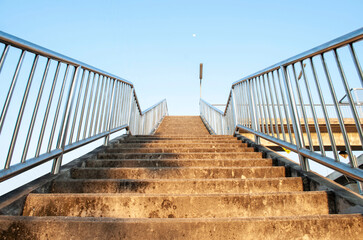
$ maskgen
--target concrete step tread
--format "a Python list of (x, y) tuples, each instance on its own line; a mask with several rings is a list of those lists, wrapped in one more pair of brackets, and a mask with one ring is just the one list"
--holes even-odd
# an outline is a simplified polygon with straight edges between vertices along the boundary
[(202, 166), (202, 167), (197, 166), (187, 167), (178, 167), (173, 166), (169, 167), (122, 167), (118, 168), (100, 167), (86, 167), (88, 168), (80, 167), (75, 167), (71, 169), (74, 170), (113, 170), (111, 171), (119, 170), (123, 170), (123, 171), (139, 169), (142, 170), (146, 170), (150, 171), (157, 170), (195, 170), (193, 169), (200, 170), (224, 170), (222, 169), (231, 170), (246, 170), (267, 169), (286, 169), (282, 166), (264, 166), (244, 167), (232, 167), (226, 166), (228, 167), (219, 166), (213, 167), (215, 166), (206, 167)]
[(153, 197), (168, 198), (172, 197), (175, 198), (180, 197), (185, 198), (194, 197), (198, 197), (202, 198), (207, 197), (221, 197), (219, 198), (228, 197), (252, 197), (275, 196), (321, 196), (327, 196), (328, 192), (326, 191), (295, 191), (291, 192), (282, 192), (260, 193), (207, 193), (185, 194), (180, 194), (158, 193), (30, 193), (26, 198), (39, 198), (37, 199), (46, 198), (57, 198), (61, 197), (74, 198), (86, 198), (90, 197), (103, 198), (120, 198), (139, 197), (144, 198)]
[[(160, 150), (158, 151), (162, 152), (166, 150), (178, 150), (182, 151), (189, 150), (200, 150), (198, 151), (207, 150), (205, 151), (212, 150), (225, 150), (231, 152), (233, 152), (237, 150), (244, 150), (248, 151), (253, 150), (255, 149), (251, 147), (236, 147), (238, 148), (232, 147), (209, 147), (210, 148), (204, 147), (188, 147), (190, 148), (185, 147), (175, 148), (177, 147), (170, 148), (151, 147), (147, 148), (143, 148), (142, 150), (151, 150), (155, 151)], [(131, 150), (129, 151), (136, 150), (140, 150), (140, 148), (128, 147), (130, 148), (120, 147), (116, 147), (112, 146), (108, 148), (107, 147), (106, 151), (121, 150)]]
[(247, 159), (231, 159), (219, 160), (217, 161), (213, 159), (126, 159), (122, 160), (114, 159), (98, 159), (86, 160), (85, 167), (133, 167), (147, 167), (145, 166), (156, 167), (160, 166), (170, 167), (174, 166), (177, 167), (198, 166), (202, 167), (215, 166), (232, 166), (246, 167), (263, 166), (272, 166), (273, 162), (272, 159), (266, 158), (261, 158), (251, 159), (245, 158)]
[[(355, 213), (351, 214), (332, 214), (310, 215), (286, 216), (253, 217), (232, 217), (224, 218), (226, 217), (214, 218), (121, 218), (99, 217), (85, 217), (57, 216), (45, 216), (41, 217), (29, 216), (18, 216), (0, 215), (0, 221), (14, 221), (21, 220), (35, 222), (37, 221), (42, 222), (64, 221), (79, 222), (130, 222), (134, 223), (153, 222), (153, 223), (158, 222), (238, 222), (273, 221), (273, 222), (280, 221), (286, 221), (297, 220), (304, 221), (308, 220), (333, 219), (348, 219), (354, 221), (361, 221), (363, 225), (363, 214), (358, 214)], [(363, 233), (363, 228), (361, 230)]]
[(115, 158), (118, 159), (140, 159), (144, 158), (155, 159), (162, 159), (166, 158), (173, 159), (199, 159), (197, 158), (204, 159), (233, 159), (256, 158), (262, 158), (262, 153), (258, 152), (224, 152), (212, 153), (208, 152), (206, 153), (101, 153), (97, 154), (97, 159), (106, 159), (104, 158), (111, 159)]
[(180, 147), (195, 147), (193, 146), (205, 147), (247, 147), (247, 143), (117, 143), (110, 146), (111, 148), (114, 147), (126, 147), (131, 146), (131, 147), (135, 146), (140, 147), (149, 147), (153, 146), (158, 147), (166, 147), (171, 146)]
[(233, 152), (235, 153), (250, 152), (254, 152), (254, 148), (108, 148), (103, 152), (106, 153), (224, 153), (228, 152), (229, 153)]
[(24, 208), (23, 215), (27, 216), (31, 216), (35, 215), (40, 216), (54, 215), (59, 216), (87, 216), (122, 217), (143, 217), (160, 218), (171, 217), (182, 218), (209, 217), (265, 216), (284, 216), (329, 214), (328, 196), (327, 192), (283, 192), (279, 193), (225, 194), (161, 194), (129, 193), (118, 194), (110, 193), (74, 193), (66, 194), (62, 193), (44, 194), (29, 194), (26, 200)]
[(238, 179), (229, 178), (225, 179), (139, 179), (141, 180), (133, 179), (69, 179), (55, 180), (52, 185), (52, 193), (70, 193), (74, 192), (83, 193), (122, 193), (127, 192), (150, 193), (188, 194), (205, 193), (238, 193), (269, 192), (280, 192), (303, 191), (302, 178), (271, 178), (261, 179), (257, 178), (245, 179)]
[[(135, 135), (133, 136), (129, 136), (128, 139), (139, 138), (184, 138), (195, 139), (199, 139), (199, 137), (187, 136), (187, 135), (184, 137), (177, 137), (174, 135), (162, 135), (162, 137), (159, 136), (161, 135)], [(222, 139), (222, 138), (229, 139), (237, 139), (236, 137), (228, 135), (206, 135), (201, 139), (205, 138), (207, 139), (211, 138), (215, 138)]]
[(130, 178), (135, 179), (154, 178), (166, 178), (170, 179), (191, 178), (237, 178), (246, 179), (250, 178), (283, 177), (285, 176), (285, 168), (277, 166), (270, 167), (164, 167), (122, 168), (71, 168), (71, 178), (84, 179), (107, 178), (117, 179)]
[(260, 217), (202, 218), (140, 218), (70, 217), (55, 217), (51, 216), (41, 217), (15, 216), (0, 216), (0, 235), (5, 239), (60, 239), (64, 240), (73, 239), (161, 239), (198, 239), (202, 240), (239, 239), (249, 240), (262, 239), (323, 239), (338, 240), (345, 239), (356, 240), (360, 239), (363, 234), (363, 216), (359, 214), (345, 214), (343, 215), (322, 215), (300, 216)]
[(216, 179), (202, 179), (204, 178), (196, 179), (70, 179), (72, 178), (66, 179), (58, 179), (54, 180), (54, 183), (61, 182), (71, 182), (69, 183), (78, 182), (153, 182), (157, 183), (164, 182), (176, 183), (191, 182), (195, 183), (200, 182), (257, 182), (278, 181), (283, 181), (287, 180), (294, 181), (301, 181), (301, 177), (278, 177), (274, 178), (262, 178), (264, 179), (259, 178), (239, 179), (232, 178)]
[(119, 144), (128, 143), (145, 143), (143, 144), (150, 143), (161, 143), (178, 144), (176, 143), (183, 144), (190, 144), (194, 143), (194, 144), (198, 143), (203, 144), (207, 143), (212, 144), (221, 144), (236, 143), (240, 143), (240, 141), (231, 139), (232, 140), (222, 140), (224, 139), (219, 140), (215, 139), (217, 140), (212, 139), (210, 140), (182, 140), (178, 139), (174, 140), (167, 140), (153, 139), (155, 140), (149, 139), (133, 139), (131, 140), (123, 140), (119, 141)]

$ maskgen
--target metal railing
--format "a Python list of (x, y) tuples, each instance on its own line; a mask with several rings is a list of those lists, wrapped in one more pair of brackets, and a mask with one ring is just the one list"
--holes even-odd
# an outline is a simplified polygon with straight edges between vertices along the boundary
[(3, 104), (0, 120), (0, 141), (2, 145), (0, 152), (3, 159), (4, 168), (0, 171), (0, 182), (53, 159), (52, 173), (58, 173), (62, 163), (63, 154), (100, 139), (104, 138), (105, 145), (109, 142), (110, 135), (124, 129), (133, 134), (150, 134), (157, 125), (167, 113), (166, 99), (143, 112), (142, 112), (132, 83), (126, 80), (91, 66), (0, 31), (0, 79), (1, 83), (0, 100)]
[[(254, 134), (257, 143), (263, 138), (284, 148), (296, 152), (303, 170), (310, 171), (308, 158), (356, 180), (359, 188), (362, 193), (363, 170), (358, 168), (356, 157), (352, 152), (350, 135), (353, 129), (356, 134), (362, 150), (363, 142), (362, 120), (360, 119), (361, 105), (359, 92), (353, 92), (363, 87), (363, 74), (359, 59), (363, 49), (363, 28), (355, 31), (267, 68), (233, 83), (226, 107), (223, 113), (203, 100), (200, 101), (200, 114), (216, 134), (232, 134), (239, 129)], [(338, 137), (343, 139), (349, 162), (343, 162), (339, 156), (336, 143)], [(333, 157), (327, 156), (324, 146), (329, 143), (333, 153)], [(318, 150), (314, 151), (313, 140), (317, 140)], [(341, 110), (348, 107), (348, 113)], [(322, 131), (328, 137), (322, 138)], [(341, 97), (344, 102), (338, 102)]]

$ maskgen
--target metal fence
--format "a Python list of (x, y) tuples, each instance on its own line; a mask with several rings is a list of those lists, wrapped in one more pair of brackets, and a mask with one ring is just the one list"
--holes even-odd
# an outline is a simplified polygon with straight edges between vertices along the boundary
[(150, 134), (157, 125), (167, 113), (166, 99), (143, 112), (142, 112), (132, 83), (121, 78), (83, 63), (26, 41), (0, 31), (0, 79), (1, 83), (0, 96), (0, 101), (3, 105), (0, 117), (0, 140), (2, 147), (0, 151), (3, 158), (4, 167), (0, 172), (0, 182), (53, 159), (52, 173), (58, 173), (62, 162), (62, 155), (104, 137), (105, 144), (109, 142), (110, 135), (124, 129), (133, 134)]
[[(357, 180), (360, 191), (362, 191), (363, 171), (358, 168), (356, 157), (353, 153), (351, 146), (351, 132), (355, 133), (359, 142), (360, 150), (363, 150), (362, 114), (363, 84), (363, 72), (359, 61), (362, 57), (363, 51), (363, 28), (355, 31), (274, 65), (233, 83), (226, 107), (223, 113), (203, 100), (200, 101), (200, 109), (202, 118), (207, 122), (216, 134), (233, 134), (238, 128), (255, 135), (255, 141), (259, 143), (261, 137), (265, 139), (297, 153), (299, 157), (301, 167), (306, 171), (310, 170), (308, 158)], [(348, 163), (342, 162), (337, 149), (336, 142), (338, 138), (343, 139), (348, 158)], [(333, 157), (327, 157), (325, 146), (329, 144), (333, 153)], [(317, 151), (313, 144), (317, 139)], [(322, 138), (323, 133), (327, 136)]]

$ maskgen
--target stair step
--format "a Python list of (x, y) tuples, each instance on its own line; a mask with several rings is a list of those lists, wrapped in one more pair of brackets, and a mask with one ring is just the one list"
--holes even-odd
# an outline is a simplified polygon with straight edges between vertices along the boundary
[(189, 148), (116, 148), (112, 147), (114, 148), (108, 148), (104, 151), (107, 153), (202, 153), (200, 152), (206, 153), (215, 152), (213, 153), (232, 152), (254, 152), (254, 148), (245, 148), (247, 147), (241, 148), (195, 148), (197, 147)]
[(106, 179), (104, 178), (113, 179), (180, 179), (185, 178), (189, 179), (200, 178), (212, 179), (221, 178), (237, 178), (241, 179), (254, 178), (266, 178), (285, 177), (285, 167), (165, 167), (149, 168), (145, 167), (143, 168), (75, 168), (71, 169), (71, 177), (77, 179)]
[[(154, 135), (134, 135), (136, 136), (132, 136), (128, 137), (128, 139), (141, 138), (159, 138), (176, 139), (180, 139), (178, 138), (185, 139), (183, 138), (192, 139), (200, 139), (197, 137), (189, 136), (181, 137), (173, 135), (164, 135), (161, 137)], [(237, 138), (229, 135), (206, 135), (201, 138), (206, 139), (212, 139), (210, 138), (217, 139), (235, 139)]]
[(199, 140), (195, 139), (196, 140), (182, 140), (178, 139), (174, 140), (162, 140), (154, 139), (156, 140), (146, 139), (128, 139), (121, 142), (122, 143), (173, 143), (171, 144), (180, 143), (213, 143), (217, 144), (222, 143), (240, 143), (240, 141), (236, 139), (218, 139), (202, 140), (204, 139)]
[[(354, 214), (350, 215), (328, 215), (310, 216), (242, 218), (208, 218), (202, 219), (196, 218), (163, 218), (141, 219), (119, 218), (90, 218), (68, 217), (40, 217), (0, 216), (0, 235), (5, 239), (117, 239), (127, 239), (131, 240), (148, 239), (196, 239), (205, 240), (238, 239), (250, 240), (263, 239), (275, 240), (286, 239), (328, 239), (333, 240), (348, 239), (361, 239), (363, 232), (363, 218), (361, 214)], [(58, 232), (54, 229), (62, 229)]]
[(177, 194), (173, 195), (169, 194), (130, 194), (126, 193), (122, 194), (95, 194), (91, 193), (85, 194), (29, 194), (26, 200), (23, 213), (24, 216), (67, 216), (90, 217), (133, 218), (205, 218), (228, 217), (296, 216), (297, 215), (314, 215), (329, 214), (328, 195), (326, 192), (290, 192), (286, 193), (242, 194), (197, 194), (193, 195)]
[(100, 159), (219, 159), (231, 159), (262, 158), (262, 153), (258, 152), (251, 152), (237, 153), (231, 152), (233, 153), (99, 153), (97, 157)]
[(134, 159), (116, 160), (112, 159), (92, 160), (86, 160), (86, 167), (134, 167), (193, 167), (207, 167), (211, 166), (218, 167), (247, 167), (268, 166), (272, 166), (272, 159), (260, 158), (262, 159), (248, 159), (236, 160), (232, 159), (226, 160), (219, 160), (219, 161), (204, 159), (167, 159), (160, 160), (156, 159)]
[(192, 147), (201, 148), (225, 148), (223, 147), (238, 148), (247, 147), (247, 143), (119, 143), (112, 145), (111, 149), (112, 148), (194, 148)]
[(167, 193), (171, 194), (222, 193), (244, 193), (283, 192), (302, 191), (303, 189), (301, 178), (294, 177), (292, 178), (277, 178), (255, 179), (184, 179), (180, 180), (150, 179), (135, 180), (127, 179), (105, 179), (83, 180), (76, 179), (58, 180), (54, 181), (52, 187), (52, 192), (55, 193), (136, 193)]

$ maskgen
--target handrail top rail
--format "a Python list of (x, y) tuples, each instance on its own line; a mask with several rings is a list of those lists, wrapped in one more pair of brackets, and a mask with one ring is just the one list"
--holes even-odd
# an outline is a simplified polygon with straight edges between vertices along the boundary
[(165, 100), (167, 99), (164, 99), (155, 104), (143, 111), (141, 115), (143, 115), (150, 111), (154, 108), (160, 104), (167, 101)]
[(218, 109), (209, 103), (202, 99), (199, 100), (201, 101), (210, 107), (214, 110), (216, 111), (222, 115), (224, 115), (224, 112)]
[(97, 68), (75, 59), (69, 57), (64, 55), (48, 49), (20, 38), (4, 32), (0, 30), (0, 42), (31, 52), (35, 54), (44, 56), (56, 60), (61, 61), (74, 66), (83, 66), (81, 67), (87, 70), (90, 70), (99, 74), (106, 75), (109, 77), (116, 79), (125, 83), (133, 87), (133, 83), (129, 81), (117, 76)]
[(232, 88), (239, 83), (249, 79), (253, 77), (259, 76), (267, 72), (277, 69), (281, 66), (289, 65), (295, 63), (304, 59), (313, 57), (322, 53), (348, 44), (351, 42), (361, 40), (363, 39), (363, 27), (330, 41), (318, 46), (306, 51), (294, 56), (266, 68), (255, 73), (242, 78), (232, 83)]

